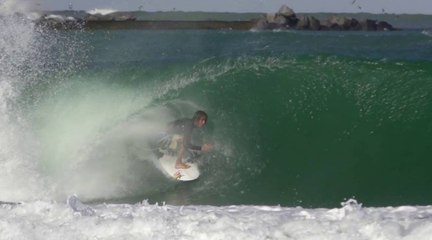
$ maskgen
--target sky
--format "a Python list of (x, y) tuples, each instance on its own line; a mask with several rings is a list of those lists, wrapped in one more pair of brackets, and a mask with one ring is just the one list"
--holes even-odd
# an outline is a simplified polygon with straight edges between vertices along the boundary
[(145, 11), (169, 11), (173, 10), (184, 11), (205, 11), (228, 12), (276, 12), (282, 5), (286, 5), (293, 9), (296, 13), (309, 12), (344, 12), (397, 13), (432, 14), (432, 0), (0, 0), (0, 3), (4, 2), (15, 5), (23, 4), (29, 8), (37, 10), (64, 10), (70, 8), (77, 10), (112, 9), (123, 11), (132, 11), (141, 9)]

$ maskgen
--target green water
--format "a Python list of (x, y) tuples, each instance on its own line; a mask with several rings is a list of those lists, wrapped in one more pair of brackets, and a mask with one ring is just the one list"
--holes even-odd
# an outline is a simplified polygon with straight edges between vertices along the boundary
[[(71, 174), (62, 187), (67, 192), (78, 192), (90, 201), (134, 202), (146, 199), (174, 204), (255, 204), (318, 207), (338, 206), (344, 199), (353, 197), (370, 206), (431, 204), (432, 198), (430, 190), (432, 158), (432, 37), (418, 31), (405, 31), (388, 33), (288, 32), (176, 31), (100, 31), (76, 33), (86, 51), (82, 66), (60, 80), (41, 81), (26, 88), (26, 94), (21, 96), (27, 118), (31, 119), (32, 132), (40, 140), (41, 168), (44, 175), (53, 176)], [(200, 158), (202, 174), (199, 180), (189, 183), (169, 182), (150, 162), (153, 157), (144, 147), (149, 134), (175, 118), (191, 116), (199, 108), (209, 113), (209, 125), (202, 131), (196, 133), (194, 139), (197, 143), (210, 142), (215, 145), (215, 151)], [(86, 188), (76, 183), (74, 179), (88, 181)]]

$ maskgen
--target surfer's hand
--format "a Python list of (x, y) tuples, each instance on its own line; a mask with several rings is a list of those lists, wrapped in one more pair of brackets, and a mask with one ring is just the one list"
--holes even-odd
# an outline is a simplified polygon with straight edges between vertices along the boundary
[(203, 144), (201, 148), (201, 149), (203, 152), (207, 152), (211, 150), (213, 147), (211, 144)]

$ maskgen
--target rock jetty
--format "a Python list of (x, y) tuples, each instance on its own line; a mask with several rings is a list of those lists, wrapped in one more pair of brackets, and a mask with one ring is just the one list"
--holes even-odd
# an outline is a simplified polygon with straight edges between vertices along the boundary
[(323, 20), (313, 16), (305, 15), (298, 16), (290, 7), (283, 5), (277, 13), (258, 14), (252, 19), (246, 19), (235, 21), (212, 20), (210, 17), (206, 19), (198, 20), (174, 20), (170, 19), (158, 20), (140, 20), (135, 17), (133, 12), (113, 12), (106, 14), (96, 13), (92, 14), (81, 11), (82, 12), (66, 11), (67, 12), (45, 14), (34, 21), (39, 25), (50, 28), (67, 30), (76, 29), (105, 29), (109, 30), (120, 29), (221, 29), (244, 30), (310, 30), (317, 31), (321, 30), (334, 31), (389, 31), (396, 30), (392, 25), (384, 21), (372, 20), (371, 19), (359, 20), (351, 17), (334, 15)]
[(349, 17), (333, 15), (326, 20), (322, 21), (312, 16), (305, 15), (298, 17), (292, 9), (285, 5), (284, 5), (275, 13), (267, 13), (258, 19), (254, 29), (259, 30), (276, 30), (274, 29), (285, 30), (289, 29), (298, 30), (316, 30), (314, 31), (323, 30), (348, 31), (390, 31), (395, 30), (392, 25), (384, 21), (370, 20), (371, 19), (359, 20)]

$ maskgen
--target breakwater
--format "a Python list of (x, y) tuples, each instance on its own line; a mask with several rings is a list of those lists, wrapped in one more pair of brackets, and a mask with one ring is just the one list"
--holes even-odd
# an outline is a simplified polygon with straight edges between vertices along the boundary
[(122, 29), (151, 29), (149, 30), (167, 29), (171, 30), (178, 29), (218, 29), (241, 30), (249, 30), (255, 26), (255, 21), (171, 21), (167, 20), (161, 21), (137, 21), (130, 20), (126, 21), (87, 21), (81, 26), (85, 29), (97, 30), (98, 29), (107, 29), (111, 30)]
[(217, 13), (195, 12), (123, 12), (97, 13), (89, 13), (82, 11), (68, 11), (46, 12), (39, 18), (35, 20), (37, 24), (50, 28), (59, 29), (86, 29), (90, 30), (95, 29), (219, 29), (242, 30), (303, 30), (326, 31), (389, 31), (399, 29), (388, 22), (389, 17), (384, 15), (328, 14), (317, 13), (315, 14), (297, 14), (290, 8), (284, 5), (276, 13)]

